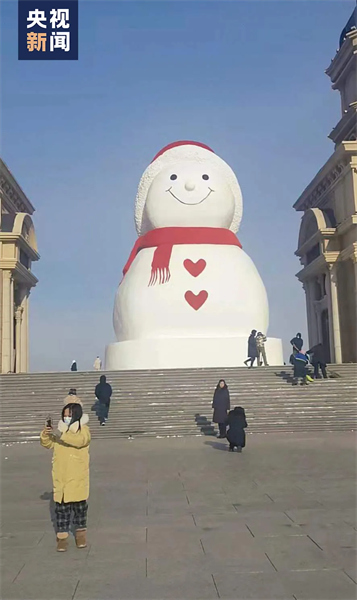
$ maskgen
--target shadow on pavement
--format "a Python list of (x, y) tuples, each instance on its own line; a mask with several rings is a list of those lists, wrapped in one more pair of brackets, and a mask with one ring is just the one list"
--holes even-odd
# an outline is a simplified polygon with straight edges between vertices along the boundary
[(205, 444), (210, 446), (214, 449), (224, 451), (228, 451), (229, 449), (229, 447), (227, 443), (223, 443), (210, 441), (206, 441)]
[(53, 499), (53, 493), (52, 491), (50, 492), (44, 492), (40, 497), (41, 500), (48, 500), (49, 502), (49, 509), (51, 522), (55, 532), (56, 532), (56, 520), (55, 507), (55, 503)]

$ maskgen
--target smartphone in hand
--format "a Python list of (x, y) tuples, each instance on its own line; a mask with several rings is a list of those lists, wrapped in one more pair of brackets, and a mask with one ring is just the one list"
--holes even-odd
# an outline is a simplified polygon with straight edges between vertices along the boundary
[(51, 428), (52, 428), (52, 420), (51, 416), (48, 416), (46, 422), (46, 427)]

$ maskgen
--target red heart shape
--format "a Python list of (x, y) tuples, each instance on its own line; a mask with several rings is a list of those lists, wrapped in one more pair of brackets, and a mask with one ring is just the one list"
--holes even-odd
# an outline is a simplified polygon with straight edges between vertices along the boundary
[(200, 275), (202, 273), (206, 266), (206, 262), (204, 259), (200, 259), (195, 263), (189, 259), (186, 259), (183, 264), (185, 268), (192, 276), (196, 277)]
[(185, 298), (189, 305), (195, 310), (196, 310), (200, 309), (207, 299), (208, 297), (208, 292), (204, 290), (202, 290), (196, 295), (191, 291), (187, 291), (185, 294)]

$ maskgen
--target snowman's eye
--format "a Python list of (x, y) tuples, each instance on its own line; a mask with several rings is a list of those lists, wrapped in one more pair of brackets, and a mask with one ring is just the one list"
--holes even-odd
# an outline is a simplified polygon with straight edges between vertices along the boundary
[(177, 179), (177, 175), (176, 174), (172, 174), (170, 177), (171, 180), (176, 180)]
[(203, 174), (202, 177), (202, 179), (207, 180), (209, 179), (209, 176), (207, 174)]

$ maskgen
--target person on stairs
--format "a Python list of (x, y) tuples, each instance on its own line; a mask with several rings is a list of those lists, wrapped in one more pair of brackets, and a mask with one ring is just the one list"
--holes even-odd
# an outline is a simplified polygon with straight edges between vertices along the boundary
[(244, 429), (248, 426), (246, 419), (244, 408), (240, 407), (236, 407), (229, 412), (227, 420), (228, 431), (227, 432), (227, 439), (229, 443), (229, 451), (233, 452), (235, 447), (237, 447), (237, 452), (242, 452), (242, 448), (244, 448), (246, 444), (246, 438)]
[(315, 381), (309, 376), (307, 366), (309, 364), (309, 360), (305, 353), (301, 350), (300, 352), (296, 352), (295, 355), (292, 355), (292, 360), (294, 369), (293, 380), (293, 385), (298, 385), (299, 379), (301, 384), (302, 385), (306, 385), (310, 382)]
[(293, 352), (294, 356), (297, 352), (301, 352), (301, 351), (303, 347), (303, 341), (301, 333), (297, 333), (295, 337), (290, 340), (290, 344), (291, 344), (293, 348)]
[(94, 362), (93, 367), (95, 371), (100, 371), (102, 367), (102, 362), (99, 356), (97, 356)]
[(244, 363), (247, 367), (249, 362), (250, 362), (249, 368), (252, 368), (256, 358), (258, 358), (258, 353), (256, 336), (257, 332), (256, 330), (252, 330), (252, 331), (248, 339), (248, 358)]
[(213, 417), (213, 422), (218, 424), (219, 428), (219, 432), (218, 437), (222, 439), (226, 437), (226, 423), (228, 411), (230, 410), (230, 400), (229, 391), (226, 383), (222, 378), (218, 383), (215, 390), (212, 405), (213, 410), (214, 408)]
[(256, 338), (256, 343), (258, 354), (258, 367), (262, 366), (263, 363), (264, 365), (265, 366), (269, 366), (267, 360), (266, 352), (265, 348), (265, 344), (267, 340), (266, 336), (262, 333), (258, 331)]
[(327, 364), (327, 356), (326, 350), (322, 343), (318, 343), (318, 344), (312, 347), (307, 353), (309, 355), (311, 364), (314, 366), (314, 379), (318, 379), (322, 377), (319, 374), (319, 366), (322, 373), (323, 378), (328, 379), (326, 368)]
[(77, 369), (77, 364), (76, 360), (73, 360), (71, 365), (71, 369), (69, 369), (73, 372), (77, 372), (78, 368)]
[(108, 418), (109, 413), (110, 403), (112, 392), (112, 387), (106, 381), (106, 375), (101, 375), (100, 380), (95, 389), (95, 395), (99, 402), (98, 418), (101, 426), (104, 426)]
[(48, 422), (40, 437), (40, 443), (44, 448), (53, 450), (52, 468), (53, 490), (57, 530), (57, 551), (62, 552), (67, 550), (68, 540), (72, 514), (75, 531), (75, 539), (77, 548), (85, 548), (87, 544), (86, 536), (89, 489), (89, 448), (91, 437), (88, 425), (88, 415), (84, 414), (80, 403), (70, 403), (63, 408), (61, 419), (58, 424), (60, 435), (54, 434), (52, 424)]

